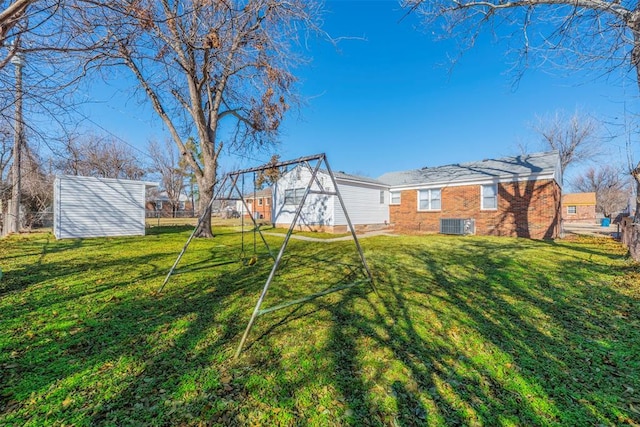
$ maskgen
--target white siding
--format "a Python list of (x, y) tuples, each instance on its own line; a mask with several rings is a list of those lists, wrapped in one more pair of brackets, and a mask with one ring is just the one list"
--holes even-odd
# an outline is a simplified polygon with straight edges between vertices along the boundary
[(54, 186), (54, 233), (57, 239), (72, 238), (141, 235), (145, 235), (145, 187), (154, 184), (137, 181), (74, 176), (57, 177)]
[[(272, 218), (275, 218), (273, 222), (281, 224), (290, 224), (293, 220), (298, 204), (284, 204), (286, 189), (306, 188), (311, 178), (311, 173), (307, 168), (297, 167), (280, 178), (274, 187), (274, 210)], [(309, 194), (303, 207), (298, 224), (307, 225), (321, 225), (330, 226), (334, 225), (334, 204), (333, 197), (327, 195)], [(333, 191), (333, 186), (330, 185), (331, 181), (328, 175), (318, 172), (317, 176), (322, 184), (325, 191)], [(311, 188), (316, 191), (321, 189), (315, 182)]]
[[(338, 187), (341, 195), (344, 202), (350, 219), (353, 225), (382, 224), (389, 221), (389, 198), (388, 191), (383, 188), (365, 184), (345, 183), (338, 180)], [(347, 222), (338, 200), (336, 200), (336, 210), (335, 217), (336, 225), (347, 225)], [(384, 203), (380, 203), (380, 192), (384, 191)]]
[[(354, 225), (382, 224), (389, 221), (388, 192), (385, 187), (378, 187), (373, 184), (360, 183), (341, 180), (337, 180), (339, 190), (345, 204), (349, 217)], [(341, 208), (340, 203), (336, 196), (310, 194), (303, 208), (298, 224), (336, 226), (347, 225), (346, 218)], [(284, 175), (274, 187), (274, 222), (280, 224), (290, 224), (293, 219), (297, 205), (291, 204), (284, 204), (284, 194), (286, 189), (305, 188), (309, 182), (312, 173), (305, 168), (298, 167)], [(325, 191), (334, 191), (330, 176), (326, 172), (322, 171), (317, 174)], [(384, 203), (380, 203), (380, 191), (384, 191)], [(319, 190), (319, 186), (315, 183), (311, 190)]]

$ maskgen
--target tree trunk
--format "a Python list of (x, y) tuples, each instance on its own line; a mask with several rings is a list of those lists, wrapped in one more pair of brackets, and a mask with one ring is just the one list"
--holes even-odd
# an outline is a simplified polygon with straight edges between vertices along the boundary
[(636, 167), (631, 173), (636, 183), (636, 204), (635, 208), (634, 221), (633, 219), (634, 224), (640, 224), (640, 162)]
[[(631, 25), (627, 24), (631, 27), (633, 34), (633, 47), (631, 57), (631, 65), (635, 68), (636, 74), (636, 82), (640, 91), (640, 22), (636, 19)], [(633, 223), (636, 224), (640, 223), (640, 163), (638, 163), (631, 173), (636, 183), (636, 200), (635, 213)]]
[(211, 214), (211, 202), (214, 196), (213, 189), (215, 182), (208, 182), (205, 176), (200, 179), (198, 179), (199, 193), (198, 207), (199, 209), (201, 221), (195, 233), (195, 237), (206, 238), (211, 238), (215, 236), (212, 231)]

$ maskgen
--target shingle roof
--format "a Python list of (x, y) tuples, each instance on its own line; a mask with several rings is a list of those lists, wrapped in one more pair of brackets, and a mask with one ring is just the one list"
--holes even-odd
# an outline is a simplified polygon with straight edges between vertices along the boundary
[(512, 178), (516, 176), (522, 177), (539, 174), (554, 173), (559, 162), (559, 156), (557, 151), (553, 151), (512, 157), (508, 157), (434, 167), (387, 173), (377, 179), (392, 187), (397, 186), (473, 181), (485, 179), (491, 179)]
[(245, 199), (252, 198), (268, 198), (272, 196), (272, 189), (269, 187), (266, 188), (261, 190), (257, 190), (255, 193), (253, 192), (244, 195)]
[(562, 196), (562, 200), (563, 204), (568, 205), (596, 205), (596, 192), (584, 192), (582, 193), (567, 193)]
[(357, 181), (358, 182), (373, 184), (378, 186), (382, 186), (387, 187), (387, 184), (377, 179), (366, 177), (355, 175), (348, 174), (341, 171), (337, 172), (334, 172), (334, 177), (338, 180), (342, 179), (343, 180)]

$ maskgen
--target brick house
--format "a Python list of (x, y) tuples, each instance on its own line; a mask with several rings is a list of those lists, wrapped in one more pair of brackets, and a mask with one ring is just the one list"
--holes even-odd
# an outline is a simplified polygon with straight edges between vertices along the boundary
[(147, 217), (161, 217), (165, 218), (178, 217), (192, 217), (196, 216), (196, 212), (194, 210), (194, 206), (190, 198), (185, 194), (180, 194), (178, 204), (173, 205), (169, 199), (166, 192), (162, 191), (160, 192), (154, 192), (151, 194), (147, 195), (147, 199), (145, 204), (146, 214)]
[[(270, 187), (244, 196), (250, 212), (245, 212), (245, 216), (247, 216), (251, 213), (253, 213), (255, 219), (262, 219), (271, 223), (272, 211), (272, 191)], [(244, 212), (244, 209), (240, 210)]]
[(389, 185), (390, 197), (389, 213), (390, 221), (396, 231), (410, 233), (430, 233), (447, 232), (447, 227), (453, 223), (471, 227), (476, 234), (483, 235), (517, 236), (538, 239), (554, 238), (558, 236), (560, 223), (561, 187), (562, 182), (560, 160), (557, 151), (520, 156), (396, 172), (385, 174), (377, 179)]
[(582, 193), (567, 193), (562, 196), (562, 218), (565, 223), (581, 223), (596, 224), (596, 192), (584, 192)]

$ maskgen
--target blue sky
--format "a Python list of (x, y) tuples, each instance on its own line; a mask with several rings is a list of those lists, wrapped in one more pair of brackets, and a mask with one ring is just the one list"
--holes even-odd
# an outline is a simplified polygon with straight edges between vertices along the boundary
[[(568, 73), (551, 69), (529, 69), (515, 88), (504, 43), (485, 37), (466, 53), (451, 71), (448, 58), (459, 53), (452, 41), (438, 41), (431, 28), (420, 27), (416, 17), (406, 17), (396, 1), (330, 1), (326, 3), (325, 30), (335, 37), (345, 37), (336, 48), (322, 39), (309, 40), (307, 55), (312, 63), (298, 70), (301, 94), (307, 101), (299, 112), (292, 112), (283, 123), (281, 141), (276, 150), (284, 160), (325, 151), (332, 169), (374, 177), (392, 171), (470, 161), (518, 154), (517, 143), (527, 144), (531, 151), (537, 151), (537, 137), (529, 128), (537, 116), (560, 110), (572, 112), (577, 109), (607, 121), (620, 120), (626, 107), (637, 101), (637, 86), (628, 82), (623, 71), (606, 79), (596, 79), (583, 73)], [(91, 121), (145, 151), (149, 139), (164, 139), (163, 129), (150, 111), (123, 97), (116, 96), (90, 110)], [(224, 169), (253, 166), (269, 159), (268, 153), (257, 153), (249, 160), (234, 156), (225, 160)], [(624, 141), (618, 139), (602, 144), (609, 157), (599, 161), (624, 161)]]

